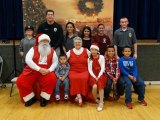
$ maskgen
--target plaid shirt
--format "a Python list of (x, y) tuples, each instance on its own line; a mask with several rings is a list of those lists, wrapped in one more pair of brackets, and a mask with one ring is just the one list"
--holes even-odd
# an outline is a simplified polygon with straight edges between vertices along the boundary
[(55, 75), (56, 73), (57, 78), (61, 76), (65, 77), (65, 79), (68, 75), (70, 68), (70, 66), (68, 62), (66, 62), (66, 67), (64, 67), (59, 63), (56, 68), (55, 71)]
[(115, 78), (116, 76), (119, 80), (120, 74), (120, 69), (118, 63), (118, 61), (115, 56), (113, 59), (110, 59), (107, 55), (105, 58), (105, 70), (107, 74), (110, 78), (111, 79)]

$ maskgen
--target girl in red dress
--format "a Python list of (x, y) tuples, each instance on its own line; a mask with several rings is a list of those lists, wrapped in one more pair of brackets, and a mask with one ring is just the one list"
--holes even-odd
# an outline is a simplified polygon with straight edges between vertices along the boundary
[(70, 70), (68, 76), (69, 76), (70, 84), (70, 95), (72, 96), (76, 96), (75, 99), (75, 101), (79, 103), (80, 107), (82, 104), (82, 96), (85, 97), (87, 95), (88, 89), (89, 71), (88, 73), (87, 61), (88, 57), (90, 54), (89, 50), (86, 50), (88, 49), (82, 47), (82, 39), (80, 37), (76, 37), (72, 40), (74, 40), (74, 44), (75, 48), (72, 49), (67, 52), (67, 55), (69, 59), (70, 66)]
[(88, 57), (88, 68), (90, 75), (89, 85), (92, 86), (92, 94), (94, 98), (95, 101), (98, 101), (96, 100), (97, 96), (97, 91), (98, 89), (100, 99), (99, 104), (97, 108), (98, 111), (102, 111), (103, 108), (104, 88), (106, 84), (107, 78), (105, 72), (104, 74), (105, 70), (105, 63), (104, 56), (100, 55), (99, 52), (99, 48), (97, 44), (95, 43), (91, 45), (90, 50), (91, 54), (89, 59)]

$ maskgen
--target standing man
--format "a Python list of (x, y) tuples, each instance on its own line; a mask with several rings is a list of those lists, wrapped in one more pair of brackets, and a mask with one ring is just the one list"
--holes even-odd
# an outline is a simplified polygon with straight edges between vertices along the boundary
[(137, 45), (136, 41), (137, 41), (135, 33), (133, 28), (128, 27), (128, 25), (129, 23), (127, 18), (125, 17), (124, 17), (120, 19), (120, 25), (121, 27), (115, 31), (114, 36), (113, 43), (115, 48), (115, 52), (117, 56), (118, 59), (123, 56), (122, 51), (123, 47), (127, 46), (131, 47), (133, 51), (132, 54), (133, 52), (132, 56), (136, 59), (137, 59)]
[(50, 44), (52, 48), (53, 47), (56, 51), (57, 55), (61, 54), (59, 53), (62, 52), (62, 48), (63, 38), (64, 40), (63, 35), (63, 30), (61, 25), (55, 22), (54, 17), (54, 11), (52, 10), (47, 10), (46, 13), (46, 22), (42, 23), (38, 28), (37, 33), (43, 33), (49, 35), (49, 36), (51, 40)]
[(99, 51), (101, 55), (104, 55), (107, 47), (108, 46), (111, 44), (109, 36), (104, 33), (105, 31), (105, 25), (104, 24), (100, 24), (97, 26), (98, 32), (95, 36), (94, 34), (93, 39), (96, 44), (97, 43), (100, 49)]

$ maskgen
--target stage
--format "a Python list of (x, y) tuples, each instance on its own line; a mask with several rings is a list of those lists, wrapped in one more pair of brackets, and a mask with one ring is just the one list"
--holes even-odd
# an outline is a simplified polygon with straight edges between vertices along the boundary
[(0, 105), (1, 107), (0, 112), (1, 116), (0, 120), (156, 120), (160, 119), (160, 105), (159, 103), (160, 99), (160, 95), (159, 93), (160, 89), (160, 85), (147, 85), (146, 88), (146, 96), (145, 100), (148, 102), (148, 106), (144, 106), (140, 105), (137, 101), (137, 96), (134, 92), (133, 95), (133, 109), (131, 110), (126, 108), (125, 104), (124, 103), (124, 96), (122, 96), (118, 102), (111, 102), (105, 101), (104, 108), (105, 109), (101, 112), (97, 112), (96, 108), (96, 104), (87, 103), (82, 107), (80, 107), (74, 104), (61, 102), (62, 103), (57, 104), (53, 102), (49, 104), (45, 107), (43, 108), (39, 106), (39, 102), (35, 103), (33, 106), (29, 107), (24, 107), (24, 106), (21, 102), (18, 92), (17, 88), (15, 87), (13, 92), (13, 96), (9, 98), (9, 93), (10, 87), (8, 86), (4, 89), (0, 89)]

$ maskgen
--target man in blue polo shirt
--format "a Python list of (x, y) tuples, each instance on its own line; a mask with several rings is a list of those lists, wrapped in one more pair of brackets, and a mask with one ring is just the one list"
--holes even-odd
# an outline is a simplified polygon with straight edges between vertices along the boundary
[(115, 48), (115, 53), (116, 51), (117, 58), (119, 58), (123, 56), (122, 51), (122, 50), (124, 46), (128, 46), (132, 48), (133, 52), (132, 52), (133, 54), (132, 55), (136, 60), (137, 58), (137, 45), (136, 41), (137, 41), (135, 33), (133, 28), (129, 27), (128, 26), (129, 23), (127, 18), (125, 17), (124, 17), (120, 19), (120, 25), (121, 27), (115, 31), (114, 35), (113, 44)]

